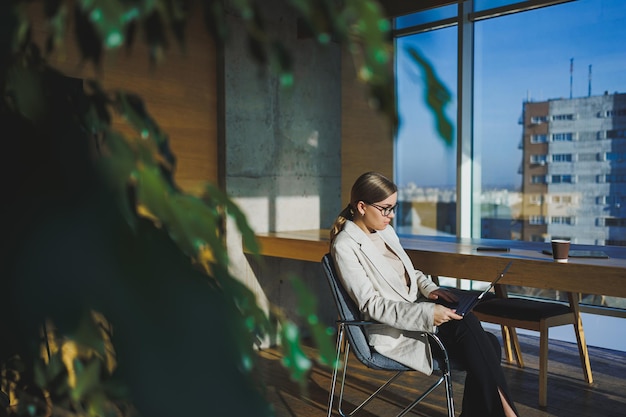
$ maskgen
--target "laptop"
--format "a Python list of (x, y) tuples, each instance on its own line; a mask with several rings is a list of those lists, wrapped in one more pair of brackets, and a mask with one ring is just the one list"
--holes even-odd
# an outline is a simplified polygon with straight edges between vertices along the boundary
[(483, 292), (477, 295), (474, 293), (466, 293), (458, 295), (458, 302), (451, 306), (448, 307), (456, 309), (456, 313), (463, 316), (472, 310), (483, 298), (505, 274), (511, 266), (512, 262), (511, 260), (505, 267)]

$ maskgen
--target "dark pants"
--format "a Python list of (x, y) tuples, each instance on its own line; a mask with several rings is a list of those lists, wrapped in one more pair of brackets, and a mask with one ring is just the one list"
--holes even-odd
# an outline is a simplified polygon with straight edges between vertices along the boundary
[(437, 333), (447, 350), (451, 361), (457, 363), (467, 372), (464, 391), (461, 417), (488, 417), (505, 416), (498, 391), (498, 387), (517, 414), (516, 410), (510, 396), (501, 366), (501, 349), (499, 343), (493, 334), (485, 332), (480, 322), (473, 314), (469, 313), (461, 320), (452, 320), (440, 326)]

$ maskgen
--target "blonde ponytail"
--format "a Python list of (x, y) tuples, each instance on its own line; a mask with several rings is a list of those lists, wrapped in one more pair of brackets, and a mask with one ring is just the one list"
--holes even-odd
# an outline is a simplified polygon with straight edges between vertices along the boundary
[(342, 230), (347, 220), (352, 220), (354, 216), (354, 210), (349, 203), (339, 214), (334, 223), (330, 231), (330, 244), (332, 244), (335, 238)]

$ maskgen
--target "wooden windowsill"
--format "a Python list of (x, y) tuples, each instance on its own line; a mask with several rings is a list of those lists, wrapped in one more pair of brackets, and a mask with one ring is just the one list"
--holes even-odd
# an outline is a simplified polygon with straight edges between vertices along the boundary
[(256, 235), (260, 246), (260, 254), (266, 256), (280, 257), (290, 259), (316, 262), (320, 262), (324, 254), (329, 253), (329, 246), (330, 242), (328, 229), (318, 229), (314, 230), (308, 230), (284, 232), (278, 232), (260, 233)]
[[(491, 281), (510, 259), (514, 261), (510, 270), (503, 279), (503, 283), (546, 289), (551, 289), (592, 294), (626, 297), (626, 248), (613, 246), (601, 247), (609, 255), (609, 259), (570, 259), (569, 263), (561, 264), (554, 263), (551, 257), (542, 253), (542, 249), (549, 247), (549, 243), (484, 239), (459, 239), (454, 237), (424, 236), (400, 236), (400, 240), (415, 265), (426, 274), (486, 281)], [(261, 255), (313, 262), (320, 262), (324, 254), (329, 253), (329, 231), (323, 229), (282, 232), (257, 233)], [(482, 245), (491, 246), (505, 246), (510, 248), (510, 252), (480, 252), (475, 249)], [(598, 247), (579, 245), (572, 245), (572, 249), (598, 249)]]

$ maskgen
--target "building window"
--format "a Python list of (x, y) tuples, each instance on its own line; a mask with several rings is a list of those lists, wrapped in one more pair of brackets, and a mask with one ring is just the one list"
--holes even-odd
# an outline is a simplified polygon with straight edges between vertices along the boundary
[(615, 117), (626, 116), (626, 108), (621, 108), (619, 109), (607, 110), (599, 113), (599, 117), (608, 118)]
[(550, 219), (551, 224), (559, 224), (570, 225), (574, 224), (574, 221), (572, 217), (566, 216), (552, 216)]
[(531, 119), (531, 123), (533, 124), (537, 124), (546, 123), (548, 120), (548, 116), (532, 116)]
[(610, 130), (606, 131), (606, 138), (609, 139), (617, 139), (626, 138), (626, 129), (613, 129), (615, 130)]
[(533, 164), (541, 164), (541, 165), (545, 164), (547, 157), (545, 154), (536, 154), (530, 156), (530, 163)]
[(552, 175), (551, 178), (551, 183), (553, 184), (566, 183), (573, 183), (573, 176), (568, 174), (564, 175)]
[(529, 221), (528, 219), (529, 224), (534, 225), (541, 225), (545, 224), (545, 218), (542, 216), (529, 216)]
[(604, 160), (609, 161), (622, 161), (626, 159), (626, 153), (620, 152), (606, 152), (604, 155)]
[(553, 154), (552, 157), (552, 162), (571, 162), (572, 160), (572, 155), (570, 154)]
[(624, 174), (607, 174), (603, 176), (604, 182), (609, 183), (622, 183), (626, 182), (626, 175)]
[(534, 184), (545, 184), (546, 182), (546, 176), (544, 175), (533, 175), (531, 178), (531, 183)]
[(546, 143), (547, 141), (547, 135), (545, 134), (538, 134), (536, 135), (531, 135), (530, 142), (534, 144), (539, 143)]
[(551, 139), (552, 137), (552, 141), (557, 142), (572, 141), (573, 139), (573, 133), (569, 132), (567, 133), (558, 133), (552, 134)]
[(530, 195), (530, 203), (536, 205), (541, 205), (543, 202), (543, 195), (540, 194)]
[(553, 121), (574, 120), (576, 118), (574, 114), (559, 114), (551, 116)]
[(626, 218), (604, 218), (604, 225), (608, 227), (626, 227)]
[(553, 195), (551, 198), (551, 202), (555, 204), (571, 204), (572, 202), (572, 197), (568, 195)]

